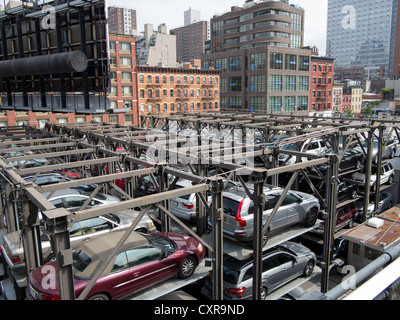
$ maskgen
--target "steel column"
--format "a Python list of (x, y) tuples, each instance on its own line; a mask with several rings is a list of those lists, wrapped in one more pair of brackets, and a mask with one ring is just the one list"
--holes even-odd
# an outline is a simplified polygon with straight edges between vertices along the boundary
[(263, 227), (263, 209), (265, 201), (265, 195), (263, 191), (264, 182), (266, 177), (266, 173), (262, 174), (255, 175), (251, 177), (254, 184), (254, 191), (252, 197), (254, 204), (254, 214), (253, 237), (253, 300), (261, 300), (261, 296), (262, 288), (261, 284), (262, 276), (262, 249)]
[(213, 229), (212, 233), (213, 237), (213, 246), (214, 250), (212, 267), (213, 283), (213, 300), (223, 300), (223, 199), (222, 195), (223, 189), (224, 184), (222, 178), (218, 177), (212, 177), (208, 179), (211, 184), (212, 203), (211, 212)]

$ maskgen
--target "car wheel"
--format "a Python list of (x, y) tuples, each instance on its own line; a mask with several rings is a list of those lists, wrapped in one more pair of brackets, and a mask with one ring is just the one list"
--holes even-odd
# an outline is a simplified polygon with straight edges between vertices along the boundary
[(362, 165), (360, 160), (359, 159), (356, 163), (355, 169), (356, 168), (357, 169), (361, 169), (361, 165)]
[(391, 175), (388, 180), (388, 184), (391, 185), (393, 184), (394, 180), (393, 176)]
[(262, 247), (263, 247), (267, 244), (269, 237), (269, 231), (268, 229), (263, 233), (262, 238)]
[(95, 295), (90, 297), (88, 300), (109, 300), (109, 297), (107, 295), (103, 294), (97, 294)]
[(315, 264), (314, 260), (309, 260), (307, 263), (307, 264), (304, 269), (303, 274), (303, 275), (307, 277), (311, 275), (312, 274), (314, 270)]
[(263, 287), (261, 289), (260, 296), (261, 300), (266, 300), (268, 293), (267, 288)]
[(347, 224), (347, 228), (351, 229), (352, 228), (354, 227), (354, 219), (351, 219), (348, 225)]
[(356, 199), (357, 197), (357, 190), (353, 190), (352, 193), (352, 199)]
[(192, 256), (187, 256), (182, 262), (179, 268), (178, 275), (179, 278), (184, 279), (189, 278), (194, 272), (196, 268), (197, 264), (195, 258)]
[(315, 208), (311, 208), (313, 209), (310, 209), (305, 218), (304, 223), (305, 227), (311, 227), (316, 223), (318, 216), (318, 212)]
[(390, 156), (390, 157), (392, 160), (395, 156), (396, 152), (393, 148)]

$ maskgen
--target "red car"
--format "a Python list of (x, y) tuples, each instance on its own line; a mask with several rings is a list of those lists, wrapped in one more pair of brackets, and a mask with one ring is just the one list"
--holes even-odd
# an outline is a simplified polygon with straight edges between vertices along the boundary
[[(86, 299), (93, 300), (123, 299), (136, 293), (168, 279), (177, 276), (184, 279), (190, 277), (194, 272), (197, 266), (203, 259), (205, 255), (205, 251), (201, 243), (194, 238), (183, 234), (171, 233), (157, 233), (150, 235), (133, 232), (119, 251), (96, 282)], [(75, 297), (79, 296), (96, 271), (97, 267), (107, 256), (125, 232), (114, 232), (85, 243), (73, 253), (73, 264)], [(55, 260), (32, 270), (30, 277), (30, 282), (26, 291), (28, 299), (43, 300), (60, 300)]]
[[(337, 210), (336, 219), (336, 225), (335, 232), (336, 232), (345, 227), (349, 228), (353, 228), (354, 226), (354, 222), (358, 215), (358, 209), (355, 203), (353, 202), (342, 207)], [(324, 234), (324, 230), (325, 226), (323, 221), (318, 227), (318, 228), (313, 230), (313, 232), (320, 234)]]

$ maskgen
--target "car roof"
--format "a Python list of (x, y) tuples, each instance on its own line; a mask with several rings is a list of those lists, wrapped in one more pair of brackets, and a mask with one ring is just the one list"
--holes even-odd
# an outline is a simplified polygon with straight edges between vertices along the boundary
[[(84, 243), (76, 249), (76, 251), (80, 250), (84, 252), (89, 256), (92, 261), (85, 269), (81, 272), (75, 269), (75, 275), (79, 277), (88, 278), (93, 276), (100, 262), (104, 261), (120, 240), (125, 234), (126, 230), (122, 230), (109, 233), (99, 236), (89, 241)], [(120, 252), (144, 246), (148, 246), (149, 242), (144, 236), (137, 232), (133, 231), (128, 237), (125, 242), (121, 247), (119, 251)], [(110, 263), (106, 269), (113, 265), (115, 259), (111, 259)]]
[[(80, 189), (68, 188), (65, 189), (59, 190), (54, 191), (54, 192), (51, 197), (51, 198), (60, 197), (58, 196), (76, 195), (83, 195), (87, 196), (91, 195), (86, 192)], [(41, 194), (45, 197), (51, 193), (49, 192), (45, 192)]]
[[(249, 197), (248, 196), (245, 190), (242, 186), (236, 186), (238, 187), (234, 187), (223, 193), (223, 196), (234, 200), (240, 200), (244, 198)], [(267, 184), (265, 184), (263, 189), (264, 193), (275, 190), (284, 190), (280, 187)], [(250, 192), (254, 190), (253, 186), (246, 185)]]

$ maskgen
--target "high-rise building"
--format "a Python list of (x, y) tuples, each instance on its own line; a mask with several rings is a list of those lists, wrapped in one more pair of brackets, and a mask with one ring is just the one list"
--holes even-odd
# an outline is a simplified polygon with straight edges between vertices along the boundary
[(184, 26), (187, 26), (194, 23), (201, 21), (201, 12), (197, 10), (193, 10), (192, 8), (188, 8), (190, 9), (184, 12)]
[(131, 35), (137, 33), (136, 10), (124, 8), (112, 7), (108, 7), (108, 26), (110, 34), (122, 34)]
[(190, 24), (171, 30), (171, 33), (176, 36), (176, 43), (177, 59), (180, 63), (184, 62), (188, 62), (194, 59), (200, 59), (205, 52), (205, 44), (208, 39), (208, 22), (204, 21), (197, 21)]
[(136, 50), (137, 64), (143, 66), (172, 67), (176, 67), (177, 63), (176, 46), (176, 35), (167, 34), (167, 28), (165, 24), (158, 25), (158, 31), (153, 31), (153, 24), (145, 24), (144, 29), (144, 36), (136, 38)]
[(400, 4), (400, 0), (386, 0), (376, 1), (354, 0), (328, 0), (327, 43), (327, 56), (335, 58), (335, 69), (347, 69), (364, 68), (364, 72), (365, 80), (371, 80), (383, 78), (399, 78), (400, 50), (400, 17), (399, 12)]
[(211, 53), (202, 57), (203, 68), (214, 68), (221, 71), (221, 109), (256, 112), (292, 112), (302, 110), (309, 111), (309, 95), (310, 63), (311, 49), (303, 49), (304, 27), (304, 10), (294, 5), (289, 5), (289, 0), (273, 1), (255, 1), (247, 0), (243, 7), (232, 7), (231, 11), (220, 16), (214, 16), (211, 20)]

